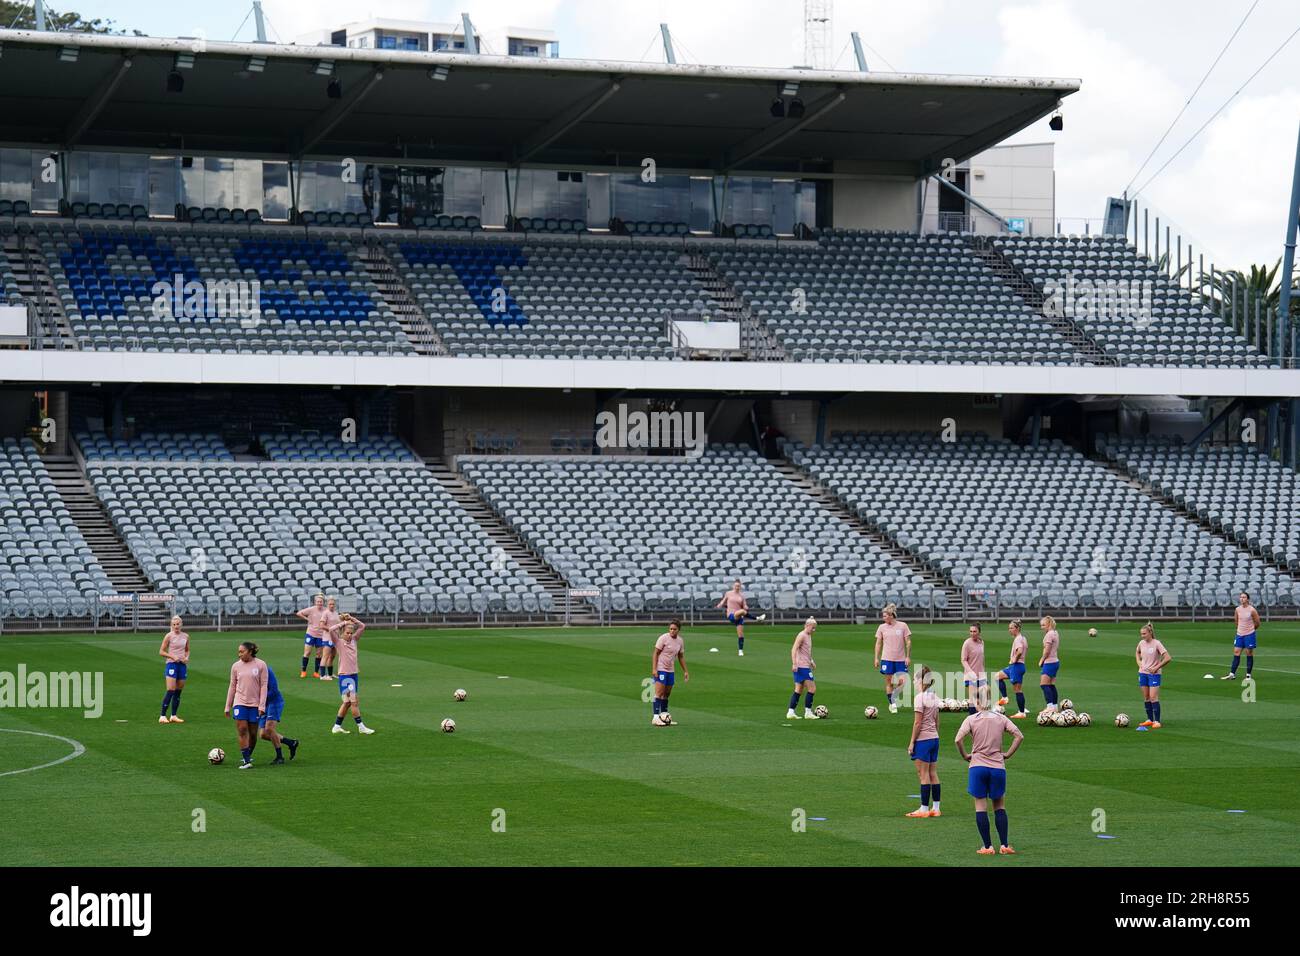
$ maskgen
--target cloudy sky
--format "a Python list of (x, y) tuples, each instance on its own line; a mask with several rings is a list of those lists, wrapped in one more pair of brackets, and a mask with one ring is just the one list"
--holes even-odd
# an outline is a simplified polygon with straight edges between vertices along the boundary
[[(850, 31), (862, 33), (871, 70), (929, 73), (1057, 76), (1082, 79), (1082, 90), (1064, 104), (1065, 130), (1054, 134), (1042, 122), (1016, 136), (1017, 141), (1056, 141), (1057, 217), (1098, 220), (1106, 197), (1141, 187), (1144, 200), (1220, 263), (1274, 262), (1281, 253), (1300, 115), (1299, 35), (1242, 90), (1250, 76), (1300, 27), (1300, 4), (1293, 0), (919, 0), (835, 0), (833, 49), (838, 67), (851, 68)], [(803, 61), (803, 0), (346, 0), (263, 0), (273, 39), (288, 41), (322, 27), (374, 16), (450, 21), (467, 11), (481, 32), (509, 25), (546, 27), (559, 33), (562, 56), (659, 61), (658, 23), (669, 22), (681, 61), (783, 68)], [(64, 5), (155, 35), (203, 35), (212, 40), (252, 39), (252, 21), (240, 25), (251, 2), (194, 0), (72, 0)], [(1135, 174), (1248, 12), (1246, 23), (1140, 176)], [(1222, 107), (1222, 112), (1151, 181), (1151, 177)]]

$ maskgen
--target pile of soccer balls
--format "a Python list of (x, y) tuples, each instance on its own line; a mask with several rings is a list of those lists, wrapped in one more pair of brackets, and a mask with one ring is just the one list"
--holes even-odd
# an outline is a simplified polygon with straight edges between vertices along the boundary
[(1078, 726), (1085, 727), (1090, 726), (1092, 719), (1088, 712), (1076, 711), (1073, 706), (1073, 702), (1068, 699), (1063, 699), (1060, 703), (1060, 710), (1045, 709), (1037, 715), (1036, 721), (1039, 726), (1071, 727)]
[(967, 711), (972, 706), (971, 701), (964, 699), (945, 698), (940, 700), (939, 705), (939, 710), (944, 712)]

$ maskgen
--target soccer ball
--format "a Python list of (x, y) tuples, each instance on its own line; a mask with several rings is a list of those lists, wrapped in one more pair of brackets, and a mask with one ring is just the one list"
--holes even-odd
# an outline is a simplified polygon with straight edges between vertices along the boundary
[(817, 705), (814, 709), (814, 716), (820, 719), (828, 718), (829, 714), (828, 708), (824, 705)]
[(1083, 727), (1091, 726), (1091, 716), (1086, 712), (1082, 712), (1077, 715), (1077, 725)]
[(441, 723), (441, 730), (445, 733), (451, 733), (455, 731), (456, 727), (455, 721), (450, 718), (444, 718)]
[(216, 765), (222, 763), (225, 758), (225, 752), (220, 748), (212, 748), (208, 754), (208, 759), (211, 764)]
[(1064, 711), (1065, 710), (1073, 710), (1074, 706), (1072, 700), (1068, 698), (1066, 698), (1060, 701), (1060, 709)]
[(958, 702), (958, 709), (964, 710), (968, 710), (973, 705), (969, 699), (963, 699)]
[(1096, 628), (1090, 628), (1087, 633), (1089, 637), (1095, 637), (1099, 634)]
[(1053, 717), (1052, 712), (1045, 710), (1039, 712), (1036, 718), (1036, 721), (1039, 726), (1050, 726), (1053, 722)]
[(463, 689), (456, 689), (453, 695), (454, 701), (464, 701), (467, 697), (467, 692)]
[(958, 704), (956, 700), (952, 698), (945, 698), (942, 703), (943, 704), (942, 709), (946, 711), (953, 711), (958, 708)]
[(999, 714), (1005, 714), (1006, 712), (1005, 707), (1001, 705), (995, 705), (994, 711)]
[(659, 726), (670, 726), (672, 723), (672, 719), (670, 713), (666, 711), (660, 713), (658, 720)]
[(868, 719), (876, 719), (878, 715), (878, 710), (874, 705), (865, 707), (864, 715)]
[(1077, 722), (1077, 714), (1074, 710), (1066, 708), (1059, 713), (1065, 722), (1065, 726), (1074, 726)]
[(1065, 727), (1069, 725), (1064, 714), (1060, 712), (1057, 712), (1051, 715), (1051, 721), (1054, 726), (1059, 727)]
[(1115, 726), (1122, 728), (1129, 726), (1130, 720), (1129, 715), (1121, 713), (1115, 717)]

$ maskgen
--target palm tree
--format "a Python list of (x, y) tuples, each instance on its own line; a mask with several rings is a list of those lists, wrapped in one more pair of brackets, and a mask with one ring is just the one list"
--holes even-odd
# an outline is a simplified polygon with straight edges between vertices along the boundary
[[(1201, 278), (1201, 298), (1206, 307), (1244, 334), (1248, 334), (1258, 311), (1265, 324), (1276, 320), (1281, 300), (1281, 257), (1273, 266), (1251, 265), (1248, 273), (1240, 270), (1217, 270)], [(1292, 326), (1300, 325), (1300, 296), (1292, 296), (1290, 303), (1290, 315)], [(1293, 272), (1292, 289), (1300, 282), (1300, 265)]]

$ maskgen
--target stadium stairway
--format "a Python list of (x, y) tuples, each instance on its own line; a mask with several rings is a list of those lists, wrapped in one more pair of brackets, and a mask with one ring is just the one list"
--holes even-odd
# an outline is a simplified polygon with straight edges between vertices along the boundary
[(1097, 462), (1129, 485), (1167, 509), (1176, 513), (1197, 525), (1220, 540), (1236, 549), (1277, 567), (1295, 580), (1300, 581), (1300, 573), (1287, 568), (1286, 563), (1277, 561), (1263, 550), (1246, 547), (1234, 537), (1228, 534), (1220, 527), (1200, 515), (1196, 511), (1185, 508), (1163, 494), (1157, 489), (1130, 474), (1121, 464), (1106, 457), (1096, 457)]
[[(71, 456), (45, 455), (43, 459), (47, 471), (69, 512), (97, 561), (118, 593), (147, 593), (153, 589), (124, 542), (119, 537), (77, 460)], [(141, 627), (165, 630), (171, 614), (165, 606), (143, 605), (138, 612)]]
[(1044, 310), (1044, 297), (1003, 254), (982, 236), (968, 236), (967, 240), (974, 253), (993, 274), (1019, 297), (1061, 336), (1075, 348), (1081, 358), (1096, 366), (1117, 366), (1117, 360), (1106, 354), (1100, 346), (1068, 317), (1048, 314)]
[(755, 315), (731, 283), (717, 268), (709, 256), (698, 253), (691, 253), (686, 267), (699, 284), (719, 307), (726, 320), (740, 322), (742, 330), (742, 345), (749, 349), (751, 360), (776, 361), (787, 361), (789, 357), (783, 345), (762, 319)]
[(0, 260), (7, 259), (16, 279), (19, 292), (24, 298), (35, 303), (41, 318), (57, 337), (57, 348), (78, 349), (79, 345), (48, 270), (45, 258), (36, 247), (35, 241), (32, 237), (19, 234), (4, 235), (0, 251)]
[(801, 468), (789, 460), (782, 458), (770, 462), (780, 473), (803, 493), (809, 496), (838, 517), (855, 532), (875, 545), (900, 563), (910, 568), (936, 589), (946, 592), (948, 613), (960, 613), (962, 602), (961, 588), (922, 563), (912, 554), (888, 537), (863, 523), (837, 496)]
[(360, 254), (360, 259), (368, 275), (378, 287), (382, 297), (392, 309), (403, 331), (420, 355), (448, 355), (449, 350), (413, 297), (401, 276), (389, 260), (381, 243), (369, 240)]
[[(514, 560), (523, 571), (535, 579), (550, 594), (556, 608), (565, 608), (568, 584), (558, 573), (521, 542), (484, 500), (474, 486), (458, 477), (444, 462), (427, 459), (426, 466), (434, 478), (479, 526), (492, 542), (509, 558)], [(573, 623), (599, 623), (595, 613), (572, 616)]]

